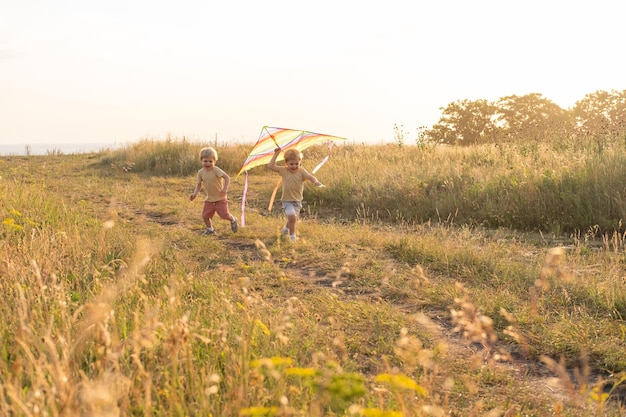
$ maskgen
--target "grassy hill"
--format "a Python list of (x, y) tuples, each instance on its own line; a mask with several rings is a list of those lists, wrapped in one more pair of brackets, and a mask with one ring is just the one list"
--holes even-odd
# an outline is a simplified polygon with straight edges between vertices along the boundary
[[(202, 236), (201, 201), (189, 202), (201, 144), (182, 141), (155, 142), (147, 140), (124, 149), (93, 154), (0, 157), (0, 281), (3, 289), (0, 379), (0, 413), (6, 415), (401, 416), (617, 416), (625, 413), (626, 345), (623, 215), (623, 146), (622, 142), (534, 144), (466, 148), (346, 145), (334, 147), (332, 159), (317, 173), (325, 188), (307, 186), (298, 242), (293, 244), (279, 235), (284, 220), (278, 207), (266, 209), (277, 176), (261, 167), (250, 172), (244, 227), (232, 234), (227, 221), (215, 219), (218, 236)], [(244, 176), (235, 177), (248, 149), (244, 145), (218, 145), (219, 166), (231, 174), (230, 210), (240, 217)], [(326, 154), (323, 147), (306, 150), (304, 166), (310, 169)]]

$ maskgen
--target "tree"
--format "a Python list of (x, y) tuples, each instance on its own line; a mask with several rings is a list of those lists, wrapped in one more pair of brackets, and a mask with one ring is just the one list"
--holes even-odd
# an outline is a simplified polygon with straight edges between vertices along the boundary
[(537, 93), (532, 93), (522, 96), (512, 95), (501, 98), (497, 103), (498, 118), (497, 122), (501, 130), (502, 138), (509, 139), (519, 138), (541, 140), (545, 140), (556, 135), (567, 135), (571, 130), (571, 123), (569, 113), (550, 100)]
[(609, 92), (600, 90), (593, 93), (588, 94), (581, 100), (577, 101), (572, 111), (574, 119), (576, 134), (581, 137), (590, 136), (614, 136), (622, 134), (626, 132), (626, 89), (620, 92), (613, 90)]
[(424, 136), (430, 141), (446, 144), (454, 144), (469, 145), (484, 142), (493, 138), (495, 129), (494, 123), (496, 112), (496, 107), (491, 103), (486, 100), (475, 100), (477, 101), (466, 100), (462, 100), (451, 103), (446, 107), (440, 109), (444, 112), (438, 123), (434, 125), (431, 129), (424, 132)]

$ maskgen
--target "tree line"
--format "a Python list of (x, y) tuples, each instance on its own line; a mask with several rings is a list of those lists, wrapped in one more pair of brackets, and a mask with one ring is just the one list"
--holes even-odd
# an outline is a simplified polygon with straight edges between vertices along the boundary
[[(564, 109), (537, 92), (521, 96), (515, 95), (505, 96), (494, 102), (482, 99), (478, 100), (459, 100), (441, 108), (442, 115), (439, 121), (429, 129), (420, 127), (417, 142), (422, 143), (428, 142), (433, 143), (463, 145), (521, 140), (549, 140), (553, 138), (573, 137), (580, 138), (626, 135), (626, 90), (618, 91), (614, 90), (606, 91), (599, 90), (586, 96), (569, 109)], [(396, 125), (396, 138), (403, 136)]]

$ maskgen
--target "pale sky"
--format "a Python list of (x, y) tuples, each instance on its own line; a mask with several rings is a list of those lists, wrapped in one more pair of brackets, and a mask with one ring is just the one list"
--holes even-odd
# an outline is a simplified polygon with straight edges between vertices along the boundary
[(539, 93), (566, 109), (593, 91), (626, 90), (626, 60), (624, 56), (624, 20), (626, 9), (624, 1), (498, 0), (387, 0), (383, 1), (321, 0), (312, 1), (284, 0), (150, 0), (0, 0), (0, 144), (117, 143), (169, 136), (242, 143), (255, 142), (264, 125), (301, 129), (345, 137), (357, 143), (393, 142), (394, 125), (402, 126), (413, 138), (419, 126), (431, 127), (441, 116), (441, 108), (456, 100), (497, 99), (506, 96)]

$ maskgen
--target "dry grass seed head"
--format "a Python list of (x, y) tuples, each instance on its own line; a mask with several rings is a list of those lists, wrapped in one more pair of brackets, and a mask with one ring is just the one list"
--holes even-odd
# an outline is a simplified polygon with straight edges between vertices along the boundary
[(493, 327), (493, 320), (489, 317), (482, 314), (476, 307), (470, 299), (467, 291), (464, 286), (458, 283), (457, 287), (461, 288), (464, 293), (462, 298), (455, 298), (455, 303), (462, 308), (459, 310), (451, 309), (451, 313), (452, 321), (455, 326), (453, 330), (462, 334), (468, 340), (473, 343), (479, 343), (489, 350), (497, 340), (497, 336)]
[(159, 339), (159, 332), (166, 327), (164, 325), (159, 319), (159, 309), (156, 307), (147, 307), (143, 319), (139, 316), (139, 312), (135, 312), (135, 323), (139, 323), (134, 328), (132, 340), (135, 347), (142, 349), (153, 349), (158, 345)]
[(189, 327), (189, 321), (186, 315), (181, 318), (176, 320), (170, 327), (169, 332), (168, 343), (170, 347), (170, 352), (173, 354), (183, 348), (188, 344), (190, 332)]
[(565, 249), (561, 247), (550, 248), (546, 254), (543, 265), (541, 269), (539, 277), (535, 283), (535, 287), (536, 287), (544, 291), (548, 291), (553, 284), (557, 285), (566, 282), (571, 282), (572, 276), (564, 267), (565, 254)]
[(101, 375), (94, 379), (85, 379), (80, 385), (80, 403), (81, 415), (96, 415), (102, 417), (117, 417), (121, 415), (120, 404), (122, 399), (126, 398), (130, 390), (130, 382), (128, 378), (118, 373), (110, 371), (105, 371)]
[(255, 241), (255, 245), (259, 251), (263, 256), (264, 259), (268, 262), (272, 262), (272, 258), (273, 258), (271, 253), (267, 248), (265, 244), (261, 241), (261, 240), (257, 239)]
[(407, 374), (411, 374), (419, 366), (420, 366), (427, 370), (433, 369), (435, 365), (433, 359), (434, 355), (432, 351), (427, 349), (424, 349), (422, 341), (418, 338), (408, 334), (408, 329), (402, 327), (400, 337), (396, 342), (394, 353), (401, 359)]

